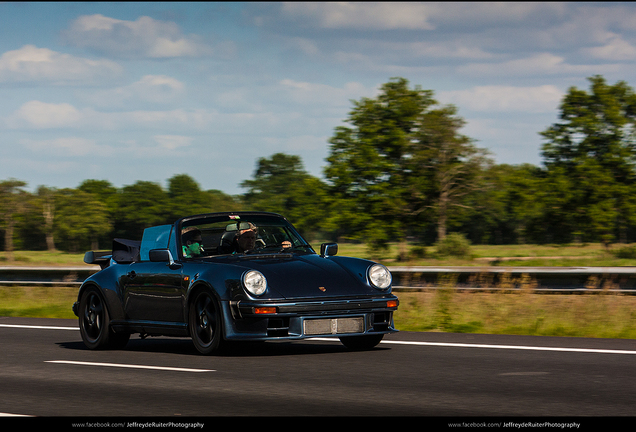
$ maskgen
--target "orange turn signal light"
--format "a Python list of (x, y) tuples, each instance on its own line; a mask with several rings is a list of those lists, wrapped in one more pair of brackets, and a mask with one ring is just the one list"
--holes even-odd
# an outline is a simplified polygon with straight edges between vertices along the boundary
[(255, 307), (254, 309), (254, 313), (257, 314), (273, 314), (277, 312), (277, 308), (275, 307)]
[(397, 307), (398, 305), (398, 301), (396, 300), (390, 300), (392, 301), (387, 301), (386, 307), (387, 306), (389, 308)]

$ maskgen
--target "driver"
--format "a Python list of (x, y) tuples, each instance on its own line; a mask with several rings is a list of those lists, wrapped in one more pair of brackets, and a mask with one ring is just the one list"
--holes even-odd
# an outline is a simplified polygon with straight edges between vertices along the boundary
[[(258, 229), (252, 222), (241, 222), (239, 224), (235, 239), (234, 240), (234, 253), (243, 253), (255, 249), (258, 235)], [(291, 242), (286, 240), (281, 243), (282, 249), (291, 248)]]
[(196, 257), (203, 254), (204, 250), (202, 246), (202, 240), (201, 231), (195, 226), (185, 228), (182, 232), (182, 244), (183, 256), (186, 258), (191, 258)]
[(242, 253), (254, 249), (256, 241), (258, 229), (255, 225), (250, 222), (243, 222), (245, 223), (240, 223), (239, 228), (237, 231), (236, 240), (236, 253)]

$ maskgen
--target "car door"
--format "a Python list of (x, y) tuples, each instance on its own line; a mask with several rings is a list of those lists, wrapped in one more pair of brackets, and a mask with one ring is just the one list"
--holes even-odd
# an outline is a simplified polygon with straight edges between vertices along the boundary
[(150, 261), (150, 251), (154, 249), (166, 249), (175, 250), (174, 230), (172, 225), (164, 225), (145, 229), (141, 243), (139, 261), (129, 264), (126, 273), (121, 280), (121, 287), (125, 312), (129, 321), (139, 321), (163, 323), (185, 323), (184, 308), (186, 288), (187, 284), (182, 281), (182, 265), (171, 265), (166, 262), (156, 262)]
[(182, 282), (182, 273), (181, 268), (171, 268), (166, 263), (158, 262), (144, 261), (130, 264), (126, 273), (122, 280), (123, 284), (124, 308), (129, 321), (145, 321), (175, 323), (185, 323), (184, 313), (185, 288)]

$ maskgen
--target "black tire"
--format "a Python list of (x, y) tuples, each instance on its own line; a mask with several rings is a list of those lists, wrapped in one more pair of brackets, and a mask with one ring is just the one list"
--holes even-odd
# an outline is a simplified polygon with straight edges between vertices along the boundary
[(374, 335), (354, 336), (343, 336), (339, 338), (342, 344), (348, 348), (352, 350), (368, 350), (373, 348), (379, 344), (383, 338), (384, 334), (378, 334)]
[(191, 303), (189, 311), (189, 331), (195, 347), (200, 353), (207, 355), (220, 352), (223, 346), (223, 342), (222, 319), (220, 307), (212, 294), (206, 290), (202, 290), (195, 294)]
[(123, 348), (127, 343), (131, 334), (126, 334), (114, 333), (110, 328), (110, 320), (107, 308), (99, 291), (95, 288), (88, 288), (81, 296), (79, 308), (79, 324), (81, 336), (84, 343), (89, 349), (114, 349)]

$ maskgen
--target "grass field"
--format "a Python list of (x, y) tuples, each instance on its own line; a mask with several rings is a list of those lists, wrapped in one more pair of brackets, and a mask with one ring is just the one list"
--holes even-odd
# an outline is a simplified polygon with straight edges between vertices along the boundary
[[(421, 292), (397, 292), (401, 304), (394, 318), (397, 329), (408, 331), (439, 331), (473, 333), (539, 335), (617, 338), (636, 338), (636, 296), (602, 293), (591, 295), (556, 295), (536, 294), (528, 290), (517, 293), (490, 293), (460, 292), (450, 286), (441, 290)], [(600, 245), (543, 246), (533, 245), (489, 246), (472, 246), (470, 258), (442, 258), (427, 250), (424, 258), (397, 262), (397, 244), (375, 257), (370, 257), (367, 247), (361, 244), (341, 244), (339, 254), (364, 258), (373, 258), (388, 265), (422, 265), (443, 266), (470, 265), (621, 266), (636, 266), (636, 259), (618, 258)], [(77, 287), (48, 287), (0, 286), (0, 316), (75, 318), (70, 306), (76, 301)], [(41, 251), (15, 251), (12, 265), (35, 266), (83, 266), (83, 254), (50, 253)], [(9, 265), (4, 254), (0, 252), (0, 266)]]
[(525, 293), (514, 294), (459, 292), (450, 288), (433, 292), (399, 292), (400, 306), (394, 317), (396, 327), (403, 330), (414, 331), (435, 331), (467, 333), (533, 335), (636, 339), (636, 297), (632, 296), (600, 294), (596, 295), (552, 295)]
[(0, 286), (0, 316), (50, 318), (76, 318), (71, 309), (72, 304), (77, 300), (78, 287), (50, 287), (28, 286)]

